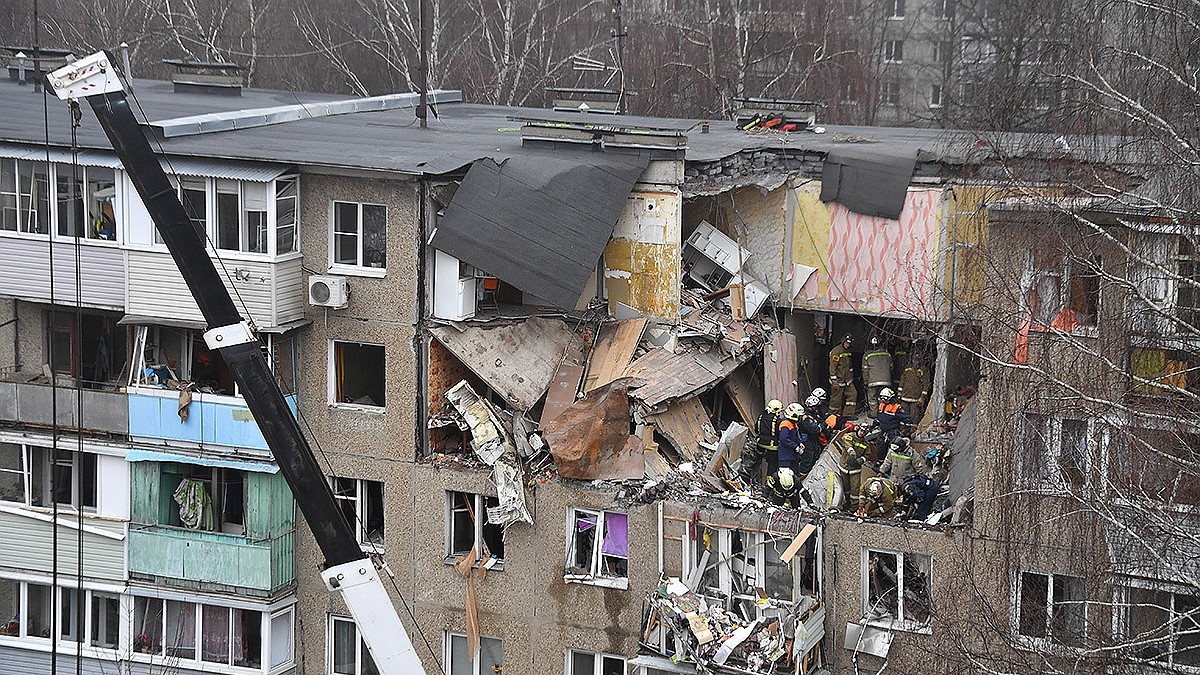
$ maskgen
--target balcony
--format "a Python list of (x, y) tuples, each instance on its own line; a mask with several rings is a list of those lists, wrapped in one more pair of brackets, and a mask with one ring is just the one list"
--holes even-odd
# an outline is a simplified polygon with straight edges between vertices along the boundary
[(289, 532), (265, 541), (253, 541), (241, 535), (191, 530), (166, 526), (132, 525), (129, 535), (129, 573), (150, 576), (163, 583), (193, 582), (200, 584), (215, 584), (264, 593), (270, 593), (291, 583), (294, 578), (293, 541), (295, 533)]
[[(129, 528), (128, 566), (131, 577), (143, 577), (162, 585), (218, 591), (241, 592), (260, 596), (269, 595), (290, 585), (294, 579), (295, 504), (285, 480), (272, 465), (172, 456), (181, 461), (131, 461), (131, 522)], [(205, 516), (189, 528), (174, 497), (186, 480), (203, 495)]]
[(50, 542), (54, 541), (55, 519), (48, 509), (24, 507), (16, 504), (0, 503), (0, 539), (5, 543), (0, 549), (0, 565), (26, 571), (50, 573), (56, 569), (60, 575), (74, 577), (78, 574), (77, 565), (79, 558), (78, 545), (82, 528), (82, 544), (85, 551), (83, 576), (120, 582), (125, 579), (124, 560), (125, 556), (126, 522), (115, 519), (84, 515), (81, 526), (78, 514), (65, 512), (58, 517), (57, 562)]
[[(11, 374), (0, 379), (0, 422), (8, 422), (37, 427), (51, 427), (54, 423), (55, 398), (59, 427), (126, 436), (129, 431), (129, 410), (125, 393), (114, 387), (107, 389), (75, 389), (76, 380), (60, 378), (57, 390), (41, 375)], [(82, 421), (79, 415), (82, 406)]]
[[(180, 391), (155, 387), (135, 386), (128, 389), (128, 422), (129, 436), (167, 441), (181, 441), (202, 445), (217, 445), (236, 448), (267, 450), (267, 445), (253, 417), (242, 398), (233, 396), (194, 393), (188, 407), (188, 418), (182, 421), (179, 414)], [(297, 409), (296, 394), (285, 396), (294, 416)]]

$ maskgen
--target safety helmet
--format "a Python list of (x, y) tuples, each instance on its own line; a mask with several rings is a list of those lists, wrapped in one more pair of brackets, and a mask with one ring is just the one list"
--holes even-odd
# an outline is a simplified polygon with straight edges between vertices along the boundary
[(935, 447), (926, 452), (925, 458), (928, 460), (932, 460), (936, 458), (940, 453), (940, 447)]
[(811, 392), (811, 396), (815, 397), (823, 401), (828, 400), (828, 392), (824, 388), (818, 387)]
[(881, 342), (879, 336), (872, 336), (870, 339), (870, 346), (875, 347), (880, 346)]
[(778, 480), (781, 487), (788, 490), (792, 489), (794, 486), (794, 476), (793, 471), (789, 468), (784, 467), (779, 469), (778, 474)]
[(879, 396), (881, 400), (889, 401), (895, 397), (895, 392), (891, 388), (885, 387), (880, 391)]
[(846, 334), (843, 338), (842, 342), (845, 343), (847, 342), (853, 344), (854, 340), (852, 334)]
[(775, 413), (779, 413), (783, 410), (784, 406), (782, 402), (776, 399), (772, 399), (767, 405), (767, 410)]
[(820, 405), (821, 401), (817, 396), (810, 396), (805, 400), (804, 405), (809, 408), (816, 408)]
[(878, 480), (871, 480), (866, 487), (866, 493), (869, 499), (876, 500), (882, 498), (884, 490), (882, 481)]
[(792, 403), (788, 405), (785, 414), (788, 419), (798, 419), (803, 412), (803, 407), (798, 403)]
[(855, 432), (856, 426), (853, 421), (846, 421), (843, 426), (843, 429), (847, 432)]

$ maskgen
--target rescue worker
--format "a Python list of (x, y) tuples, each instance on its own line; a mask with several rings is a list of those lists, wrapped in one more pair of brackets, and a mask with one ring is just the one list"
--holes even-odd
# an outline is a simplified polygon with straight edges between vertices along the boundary
[(863, 376), (867, 390), (868, 406), (868, 412), (871, 417), (875, 416), (878, 405), (880, 390), (893, 386), (892, 376), (893, 366), (892, 356), (883, 345), (878, 336), (872, 336), (870, 340), (870, 346), (863, 358)]
[(920, 357), (915, 357), (910, 365), (903, 371), (899, 383), (899, 394), (902, 404), (920, 419), (924, 416), (927, 406), (931, 381), (931, 376)]
[(903, 484), (909, 477), (920, 473), (916, 464), (914, 463), (908, 438), (900, 437), (889, 445), (887, 454), (879, 469), (881, 474), (890, 478), (898, 484)]
[(805, 504), (801, 494), (801, 488), (795, 477), (794, 473), (788, 468), (781, 467), (776, 473), (767, 477), (767, 498), (772, 504), (786, 508), (799, 508)]
[(829, 361), (830, 387), (831, 394), (829, 411), (836, 414), (840, 414), (850, 417), (855, 417), (857, 410), (857, 390), (854, 383), (851, 348), (853, 341), (853, 337), (847, 334), (840, 343), (830, 353)]
[(778, 467), (795, 471), (801, 456), (805, 451), (805, 445), (808, 439), (806, 434), (801, 430), (799, 421), (803, 412), (803, 407), (798, 403), (791, 403), (787, 408), (783, 419), (779, 424), (779, 432)]
[(877, 476), (866, 480), (860, 495), (858, 508), (856, 515), (860, 517), (873, 517), (890, 518), (894, 513), (894, 508), (897, 491), (895, 483), (887, 478)]
[(893, 373), (903, 373), (906, 368), (911, 364), (910, 357), (912, 353), (912, 342), (908, 340), (902, 340), (893, 352)]
[(924, 463), (925, 465), (925, 474), (940, 484), (945, 482), (947, 478), (947, 470), (945, 456), (943, 455), (941, 446), (935, 446), (926, 452)]
[(940, 490), (940, 486), (938, 482), (923, 474), (914, 474), (900, 484), (900, 497), (902, 501), (910, 519), (923, 520), (929, 517)]
[(778, 465), (779, 429), (784, 404), (778, 400), (771, 400), (757, 420), (755, 426), (756, 443), (743, 458), (741, 471), (744, 481), (753, 484), (762, 484), (761, 464), (765, 457), (767, 464), (767, 474), (773, 473)]
[(805, 401), (801, 414), (798, 420), (799, 426), (806, 438), (803, 452), (797, 460), (796, 473), (800, 475), (802, 480), (808, 475), (831, 436), (830, 430), (819, 417), (819, 411), (820, 399), (814, 396), (809, 396)]
[(848, 506), (855, 497), (861, 493), (863, 469), (868, 460), (870, 451), (865, 438), (865, 428), (856, 426), (853, 422), (846, 422), (842, 429), (833, 439), (830, 444), (837, 456), (844, 485)]
[(893, 390), (885, 387), (880, 393), (880, 399), (876, 411), (876, 420), (882, 435), (879, 445), (881, 451), (886, 450), (897, 438), (910, 432), (913, 422), (911, 415), (903, 408)]

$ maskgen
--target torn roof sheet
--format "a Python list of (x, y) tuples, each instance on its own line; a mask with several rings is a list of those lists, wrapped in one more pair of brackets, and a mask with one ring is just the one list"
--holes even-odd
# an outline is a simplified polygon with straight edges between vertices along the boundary
[(429, 332), (491, 388), (502, 396), (513, 406), (521, 410), (531, 410), (546, 392), (560, 362), (569, 345), (577, 336), (562, 320), (553, 318), (532, 318), (522, 322), (495, 326), (467, 326), (451, 325), (432, 327)]
[(916, 151), (909, 149), (904, 150), (865, 148), (843, 148), (830, 151), (825, 158), (822, 177), (820, 199), (825, 202), (837, 201), (852, 211), (869, 216), (878, 216), (893, 220), (898, 219), (903, 208), (916, 163)]
[(560, 149), (543, 153), (513, 156), (499, 163), (487, 158), (474, 162), (439, 222), (432, 240), (433, 247), (498, 277), (522, 291), (545, 300), (561, 308), (573, 309), (590, 281), (634, 184), (648, 165), (649, 155)]
[(951, 446), (951, 453), (949, 477), (949, 498), (952, 502), (973, 489), (976, 470), (977, 440), (977, 423), (979, 407), (979, 397), (975, 396), (967, 405), (960, 417)]

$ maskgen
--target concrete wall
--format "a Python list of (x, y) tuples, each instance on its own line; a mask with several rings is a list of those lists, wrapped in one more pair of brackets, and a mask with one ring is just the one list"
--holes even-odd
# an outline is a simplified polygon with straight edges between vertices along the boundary
[[(299, 410), (307, 436), (313, 440), (319, 463), (329, 474), (384, 482), (385, 535), (386, 559), (396, 574), (396, 584), (411, 599), (414, 497), (410, 487), (416, 450), (415, 421), (418, 383), (414, 338), (417, 315), (417, 264), (420, 248), (416, 183), (410, 181), (304, 174), (301, 200), (301, 233), (305, 272), (329, 273), (330, 200), (387, 205), (387, 271), (383, 277), (348, 275), (351, 290), (348, 308), (338, 310), (307, 306), (305, 311), (313, 323), (301, 329), (298, 380)], [(298, 587), (297, 662), (302, 672), (312, 675), (325, 672), (326, 618), (330, 612), (347, 616), (344, 606), (326, 592), (319, 576), (322, 559), (308, 526), (300, 519), (296, 536), (296, 574)], [(385, 409), (370, 409), (329, 405), (329, 343), (331, 339), (384, 345), (385, 351)], [(408, 626), (416, 644), (422, 644), (415, 630)], [(402, 616), (408, 617), (399, 602), (394, 602)]]

